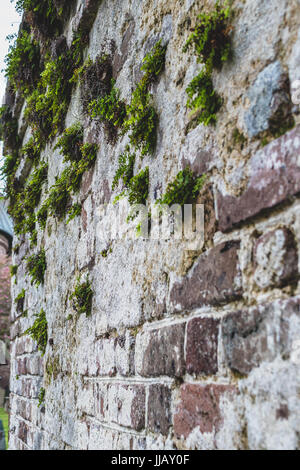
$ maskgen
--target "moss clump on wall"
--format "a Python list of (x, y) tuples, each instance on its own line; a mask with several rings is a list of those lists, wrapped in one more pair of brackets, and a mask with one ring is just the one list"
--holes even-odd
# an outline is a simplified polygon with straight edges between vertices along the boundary
[(28, 335), (37, 343), (38, 349), (42, 354), (43, 357), (45, 355), (48, 338), (48, 325), (46, 317), (45, 311), (42, 309), (39, 314), (35, 315), (36, 319), (32, 327), (31, 327), (25, 331), (25, 335)]
[(83, 127), (78, 121), (69, 128), (65, 130), (62, 136), (58, 141), (58, 142), (54, 149), (61, 148), (61, 154), (65, 157), (64, 161), (78, 162), (82, 157), (81, 151), (81, 147), (83, 143), (84, 132)]
[(212, 12), (199, 14), (197, 23), (194, 29), (184, 47), (184, 52), (193, 47), (199, 62), (205, 65), (201, 71), (192, 81), (187, 88), (188, 100), (187, 105), (192, 111), (192, 117), (199, 123), (206, 125), (216, 122), (216, 114), (221, 107), (222, 103), (221, 99), (213, 88), (212, 75), (213, 68), (220, 70), (224, 62), (229, 60), (231, 53), (231, 40), (230, 36), (231, 28), (229, 22), (231, 11), (229, 6), (221, 7), (219, 1), (217, 1), (215, 8)]
[(28, 215), (33, 212), (38, 205), (40, 201), (42, 190), (43, 184), (47, 181), (48, 171), (48, 165), (46, 162), (42, 162), (38, 168), (33, 172), (25, 188), (25, 192), (24, 207), (25, 210)]
[(91, 284), (87, 277), (87, 280), (82, 282), (80, 277), (78, 277), (74, 292), (70, 296), (70, 298), (73, 302), (73, 307), (79, 315), (85, 313), (87, 317), (91, 315), (92, 306), (93, 292)]
[(27, 271), (30, 275), (32, 279), (31, 285), (32, 284), (33, 284), (37, 286), (44, 283), (44, 276), (46, 269), (46, 259), (45, 250), (43, 249), (36, 254), (35, 254), (27, 258), (26, 262), (27, 266)]
[(17, 265), (14, 265), (10, 266), (10, 271), (11, 277), (15, 276), (17, 273), (18, 267)]
[(67, 224), (76, 217), (80, 215), (82, 211), (82, 205), (79, 203), (74, 203), (70, 209), (69, 208), (68, 215)]
[(21, 157), (26, 159), (30, 161), (33, 165), (37, 165), (40, 159), (41, 153), (43, 149), (43, 147), (39, 138), (38, 134), (34, 134), (22, 148), (21, 151)]
[(165, 58), (167, 46), (162, 46), (160, 40), (145, 57), (143, 61), (142, 70), (146, 72), (133, 93), (131, 102), (127, 107), (127, 116), (124, 122), (123, 127), (124, 133), (129, 132), (130, 143), (136, 150), (140, 150), (142, 156), (154, 151), (156, 144), (156, 132), (158, 121), (158, 117), (152, 103), (152, 96), (149, 91), (150, 86), (158, 77), (163, 70), (165, 65)]
[(98, 144), (83, 143), (83, 127), (78, 123), (76, 123), (68, 129), (67, 128), (57, 143), (56, 148), (60, 148), (65, 162), (67, 161), (72, 164), (63, 171), (49, 191), (47, 197), (43, 203), (37, 214), (37, 219), (42, 229), (45, 229), (47, 219), (48, 215), (54, 216), (61, 220), (68, 214), (69, 216), (68, 222), (81, 213), (81, 205), (77, 203), (72, 206), (71, 196), (79, 191), (83, 174), (92, 167), (97, 157), (98, 148)]
[(178, 204), (182, 206), (185, 204), (192, 204), (196, 199), (202, 187), (206, 180), (206, 176), (204, 175), (198, 177), (194, 175), (190, 168), (186, 167), (186, 168), (178, 173), (176, 177), (172, 182), (168, 184), (165, 194), (161, 198), (157, 200), (157, 204), (165, 204), (170, 206), (174, 204)]
[(124, 102), (120, 98), (120, 94), (119, 90), (115, 86), (115, 80), (112, 79), (111, 84), (110, 91), (103, 96), (93, 101), (89, 105), (89, 113), (92, 118), (97, 119), (105, 124), (109, 133), (113, 138), (116, 134), (116, 130), (122, 126), (126, 116), (126, 107)]
[(45, 396), (46, 392), (45, 388), (42, 387), (40, 390), (38, 398), (38, 408), (39, 408), (45, 405)]
[(151, 153), (154, 151), (156, 143), (156, 130), (158, 122), (158, 116), (152, 104), (152, 96), (148, 91), (148, 87), (146, 81), (141, 81), (133, 93), (131, 102), (127, 109), (127, 116), (123, 126), (124, 132), (130, 132), (129, 137), (131, 145), (137, 150), (140, 150), (141, 156), (145, 156), (147, 153)]
[(16, 4), (16, 8), (19, 13), (25, 12), (26, 16), (31, 23), (33, 27), (38, 28), (41, 33), (45, 36), (51, 37), (60, 33), (63, 26), (63, 19), (67, 17), (74, 2), (73, 0), (68, 0), (68, 2), (64, 2), (52, 0), (17, 0)]
[(130, 152), (130, 146), (126, 146), (125, 151), (119, 156), (118, 163), (118, 168), (113, 179), (112, 190), (115, 190), (118, 185), (121, 179), (123, 184), (126, 188), (134, 175), (134, 167), (136, 156), (135, 154)]
[(36, 228), (36, 222), (35, 209), (38, 205), (40, 201), (43, 184), (47, 181), (48, 163), (43, 162), (32, 174), (24, 189), (22, 186), (19, 191), (14, 194), (14, 201), (11, 200), (10, 213), (13, 216), (15, 223), (14, 229), (17, 234), (22, 234), (29, 233), (31, 236), (31, 241), (33, 245), (36, 244), (36, 237), (37, 233)]
[(143, 64), (141, 69), (145, 74), (143, 80), (149, 84), (155, 81), (164, 70), (165, 66), (165, 60), (167, 45), (162, 46), (161, 40), (159, 40), (152, 49), (145, 57), (143, 60)]
[(186, 91), (188, 96), (187, 107), (193, 111), (193, 118), (207, 126), (207, 125), (215, 123), (217, 118), (216, 115), (222, 105), (222, 100), (214, 89), (211, 76), (204, 71), (202, 71), (191, 81)]
[(127, 222), (136, 218), (137, 214), (135, 210), (135, 205), (146, 205), (149, 193), (149, 169), (147, 166), (145, 169), (140, 171), (137, 175), (133, 176), (128, 180), (124, 174), (119, 177), (122, 179), (125, 186), (125, 189), (114, 199), (114, 203), (118, 202), (122, 197), (127, 197), (128, 201), (130, 205), (133, 209), (127, 218)]
[(17, 311), (23, 313), (24, 308), (25, 294), (25, 289), (23, 288), (21, 292), (16, 296), (15, 301), (15, 302), (17, 306)]
[(107, 54), (98, 56), (93, 63), (90, 57), (86, 60), (82, 67), (76, 69), (72, 78), (72, 82), (80, 84), (81, 101), (83, 106), (83, 111), (87, 114), (89, 106), (92, 102), (102, 98), (109, 93), (111, 89), (112, 69), (111, 59)]
[(25, 95), (31, 93), (36, 86), (38, 82), (41, 71), (41, 57), (39, 44), (31, 35), (30, 31), (24, 29), (17, 38), (15, 42), (11, 47), (5, 59), (6, 67), (6, 76), (16, 92), (18, 91)]
[(212, 12), (199, 14), (197, 23), (194, 29), (184, 47), (184, 53), (191, 47), (193, 47), (198, 57), (198, 62), (205, 64), (207, 71), (211, 71), (214, 67), (220, 69), (223, 63), (229, 60), (231, 49), (231, 41), (230, 36), (231, 28), (228, 23), (230, 15), (230, 7), (222, 8), (217, 0), (215, 8)]

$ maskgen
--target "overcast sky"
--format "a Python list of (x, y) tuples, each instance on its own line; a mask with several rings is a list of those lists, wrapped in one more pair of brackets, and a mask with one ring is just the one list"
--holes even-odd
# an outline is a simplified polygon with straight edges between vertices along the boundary
[[(5, 66), (4, 59), (8, 51), (9, 44), (6, 38), (7, 36), (18, 32), (19, 25), (21, 20), (21, 18), (15, 10), (15, 2), (11, 4), (11, 0), (1, 0), (0, 3), (0, 100), (2, 105), (5, 89), (6, 80), (3, 70)], [(0, 164), (1, 166), (2, 148), (2, 144), (0, 144)], [(1, 180), (0, 182), (0, 192), (1, 190)]]

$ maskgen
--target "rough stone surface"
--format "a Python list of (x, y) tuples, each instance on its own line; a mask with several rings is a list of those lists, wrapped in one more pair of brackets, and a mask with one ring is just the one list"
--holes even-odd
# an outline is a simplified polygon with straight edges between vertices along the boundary
[(185, 367), (184, 352), (185, 324), (179, 324), (166, 327), (161, 329), (139, 334), (137, 338), (136, 351), (136, 366), (137, 372), (143, 376), (155, 376), (164, 375), (181, 377), (184, 373)]
[(187, 438), (197, 427), (200, 433), (204, 435), (218, 432), (222, 424), (222, 413), (220, 405), (221, 399), (226, 396), (233, 398), (235, 391), (234, 387), (213, 384), (204, 386), (191, 384), (186, 384), (181, 387), (180, 394), (180, 401), (174, 417), (174, 431), (178, 438)]
[(148, 428), (153, 432), (162, 434), (167, 435), (170, 427), (172, 423), (171, 418), (171, 391), (169, 387), (162, 385), (152, 385), (149, 387), (148, 408)]
[(229, 315), (224, 319), (223, 326), (223, 336), (227, 362), (230, 368), (242, 374), (249, 374), (253, 368), (258, 367), (261, 363), (275, 360), (277, 356), (284, 358), (289, 358), (299, 347), (300, 319), (300, 298), (293, 298), (285, 301), (279, 301), (260, 307), (233, 313)]
[(271, 208), (284, 201), (290, 196), (297, 194), (300, 190), (300, 169), (299, 160), (300, 138), (300, 127), (298, 126), (284, 136), (276, 140), (265, 147), (252, 156), (248, 165), (249, 179), (246, 189), (240, 197), (236, 197), (219, 193), (217, 199), (219, 223), (219, 229), (223, 231), (229, 230), (235, 225), (248, 219), (260, 213), (262, 210)]
[(280, 119), (282, 123), (291, 112), (291, 103), (289, 95), (289, 84), (288, 77), (283, 71), (280, 62), (277, 61), (267, 66), (258, 76), (255, 82), (250, 88), (248, 92), (248, 97), (250, 101), (250, 108), (246, 113), (244, 118), (247, 131), (250, 137), (254, 137), (260, 133), (267, 130)]
[(259, 287), (264, 288), (274, 286), (278, 286), (297, 281), (299, 275), (298, 270), (298, 254), (296, 241), (293, 233), (286, 228), (282, 228), (270, 232), (264, 235), (257, 240), (254, 251), (254, 259), (255, 267), (254, 280)]
[(211, 250), (200, 256), (188, 275), (180, 281), (175, 282), (170, 293), (170, 302), (172, 310), (179, 311), (191, 309), (209, 304), (213, 305), (236, 299), (242, 295), (241, 274), (239, 266), (238, 251), (240, 245), (240, 241), (230, 241), (217, 246)]

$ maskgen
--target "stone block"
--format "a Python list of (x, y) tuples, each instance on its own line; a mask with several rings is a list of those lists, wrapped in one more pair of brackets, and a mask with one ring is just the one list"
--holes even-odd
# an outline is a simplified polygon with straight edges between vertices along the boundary
[(206, 305), (215, 305), (225, 303), (239, 298), (242, 294), (241, 275), (238, 256), (238, 252), (240, 245), (240, 241), (230, 241), (219, 245), (201, 255), (192, 268), (186, 277), (174, 283), (171, 289), (170, 296), (170, 305), (171, 311), (178, 311), (189, 310)]

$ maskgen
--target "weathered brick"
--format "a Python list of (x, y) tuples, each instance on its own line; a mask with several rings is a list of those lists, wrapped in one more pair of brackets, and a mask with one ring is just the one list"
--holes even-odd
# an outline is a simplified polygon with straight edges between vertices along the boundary
[(20, 358), (22, 359), (17, 359), (16, 364), (16, 370), (18, 375), (26, 375), (27, 373), (27, 358)]
[(220, 408), (220, 400), (226, 396), (231, 397), (235, 394), (235, 389), (233, 386), (212, 384), (204, 386), (193, 384), (183, 384), (180, 390), (180, 401), (174, 417), (174, 431), (178, 439), (182, 437), (187, 438), (192, 431), (199, 426), (200, 433), (210, 433), (218, 431), (223, 420)]
[(219, 230), (226, 231), (230, 229), (235, 225), (248, 219), (260, 213), (262, 210), (271, 208), (284, 201), (290, 196), (294, 195), (300, 191), (300, 169), (299, 162), (300, 140), (300, 126), (297, 127), (257, 152), (249, 161), (249, 181), (246, 189), (241, 196), (237, 197), (226, 194), (218, 193), (217, 200), (217, 205), (219, 220)]
[(29, 432), (29, 428), (27, 424), (23, 421), (19, 421), (18, 430), (18, 438), (23, 442), (27, 444), (28, 436)]
[(179, 311), (192, 309), (208, 304), (213, 305), (231, 301), (238, 298), (242, 295), (241, 278), (238, 256), (238, 252), (240, 245), (240, 241), (229, 241), (221, 244), (201, 255), (187, 276), (181, 280), (174, 283), (171, 289), (170, 296), (170, 305), (172, 311)]
[(285, 227), (271, 231), (259, 238), (256, 242), (254, 250), (254, 262), (255, 266), (254, 279), (256, 283), (259, 287), (264, 288), (275, 286), (282, 286), (291, 282), (295, 282), (299, 276), (298, 269), (298, 256), (296, 240), (292, 232)]
[(187, 372), (191, 374), (202, 375), (210, 375), (215, 374), (218, 370), (218, 350), (219, 320), (211, 318), (195, 318), (188, 322), (187, 328), (186, 351), (186, 362)]
[(139, 431), (145, 428), (145, 398), (146, 400), (145, 387), (142, 385), (111, 385), (108, 387), (107, 402), (108, 406), (106, 412), (104, 409), (104, 414), (107, 421), (113, 422), (125, 427), (132, 428)]
[(136, 358), (136, 367), (139, 374), (146, 377), (163, 375), (179, 377), (183, 375), (185, 370), (184, 353), (185, 324), (180, 324), (174, 325), (151, 331), (142, 333), (137, 337)]
[(149, 386), (148, 409), (148, 428), (153, 432), (160, 433), (167, 436), (169, 428), (171, 425), (171, 391), (169, 387), (162, 385), (157, 384)]
[(224, 343), (227, 363), (230, 368), (242, 374), (248, 374), (253, 368), (257, 367), (264, 361), (273, 361), (279, 354), (284, 358), (289, 356), (300, 334), (300, 298), (296, 297), (285, 301), (278, 301), (271, 304), (261, 306), (233, 313), (227, 316), (224, 320), (222, 328), (222, 335)]

